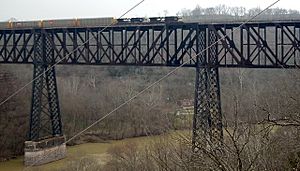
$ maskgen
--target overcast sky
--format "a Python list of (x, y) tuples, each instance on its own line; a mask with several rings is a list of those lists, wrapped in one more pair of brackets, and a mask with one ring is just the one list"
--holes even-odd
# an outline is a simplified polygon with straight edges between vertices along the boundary
[[(1, 0), (0, 9), (0, 21), (6, 21), (12, 17), (21, 20), (31, 20), (52, 19), (75, 18), (100, 17), (113, 17), (117, 18), (140, 0)], [(210, 7), (222, 4), (229, 6), (243, 6), (247, 8), (259, 7), (264, 8), (276, 0), (145, 0), (145, 2), (128, 14), (127, 17), (139, 17), (164, 16), (164, 11), (167, 10), (169, 15), (176, 15), (177, 12), (184, 8), (188, 9), (192, 9), (198, 5), (202, 7)], [(275, 7), (300, 10), (300, 0), (281, 0)]]

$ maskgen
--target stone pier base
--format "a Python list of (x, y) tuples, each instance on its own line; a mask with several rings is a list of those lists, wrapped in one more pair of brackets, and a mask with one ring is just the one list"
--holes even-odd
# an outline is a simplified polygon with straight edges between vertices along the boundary
[(24, 158), (24, 162), (25, 166), (33, 166), (45, 164), (51, 162), (65, 158), (66, 154), (66, 149), (65, 138), (64, 136), (60, 136), (58, 137), (53, 137), (38, 141), (26, 141), (25, 144), (25, 150), (24, 148), (25, 153)]

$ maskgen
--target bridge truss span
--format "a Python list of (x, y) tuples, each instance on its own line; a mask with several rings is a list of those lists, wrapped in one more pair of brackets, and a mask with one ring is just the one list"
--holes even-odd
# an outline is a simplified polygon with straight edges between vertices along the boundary
[(53, 63), (68, 64), (107, 65), (131, 65), (154, 66), (178, 66), (182, 64), (186, 67), (196, 67), (196, 56), (200, 53), (199, 48), (199, 32), (204, 29), (208, 34), (214, 32), (219, 40), (217, 47), (218, 61), (215, 65), (219, 67), (282, 68), (294, 68), (300, 66), (300, 23), (290, 22), (278, 23), (251, 23), (239, 28), (240, 24), (215, 24), (205, 25), (194, 23), (161, 24), (143, 25), (116, 25), (105, 29), (101, 27), (36, 29), (12, 30), (0, 30), (0, 63), (33, 63), (34, 45), (35, 43), (34, 36), (43, 32), (49, 41), (52, 53), (48, 57), (49, 62)]

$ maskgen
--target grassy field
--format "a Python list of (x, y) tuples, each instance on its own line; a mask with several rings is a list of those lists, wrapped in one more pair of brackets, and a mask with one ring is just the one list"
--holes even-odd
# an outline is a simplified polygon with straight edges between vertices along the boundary
[[(182, 131), (176, 131), (176, 133), (174, 133), (158, 136), (141, 137), (135, 138), (130, 138), (122, 140), (116, 141), (110, 141), (106, 143), (89, 143), (73, 146), (67, 147), (67, 157), (64, 159), (47, 164), (46, 165), (38, 166), (30, 168), (26, 168), (26, 171), (48, 171), (57, 170), (63, 166), (68, 162), (77, 160), (81, 158), (87, 157), (91, 157), (96, 159), (100, 163), (106, 163), (109, 159), (109, 157), (107, 153), (107, 150), (111, 147), (115, 145), (119, 145), (131, 142), (137, 143), (139, 145), (143, 145), (143, 143), (148, 143), (155, 140), (160, 137), (171, 136), (180, 132)], [(14, 159), (4, 162), (0, 162), (0, 171), (21, 171), (25, 168), (23, 164), (23, 156), (21, 156)]]

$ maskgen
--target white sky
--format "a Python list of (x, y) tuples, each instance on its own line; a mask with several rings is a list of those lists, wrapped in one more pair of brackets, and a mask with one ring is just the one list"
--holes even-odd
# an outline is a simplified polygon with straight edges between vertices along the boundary
[[(0, 21), (6, 21), (13, 17), (19, 20), (31, 20), (52, 19), (75, 18), (100, 17), (113, 17), (117, 18), (134, 5), (141, 0), (0, 0)], [(229, 6), (243, 6), (247, 8), (259, 7), (264, 8), (276, 0), (145, 0), (145, 2), (128, 14), (126, 17), (139, 17), (164, 16), (164, 10), (168, 10), (168, 15), (174, 15), (183, 8), (190, 9), (194, 9), (198, 5), (202, 7), (210, 7), (222, 4)], [(281, 0), (275, 7), (300, 10), (300, 0)]]

